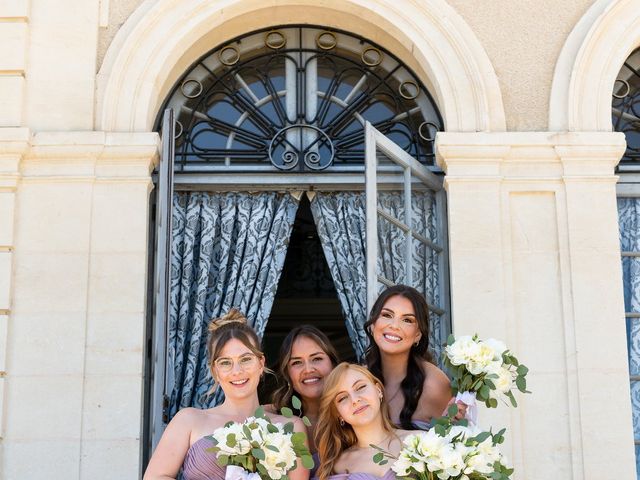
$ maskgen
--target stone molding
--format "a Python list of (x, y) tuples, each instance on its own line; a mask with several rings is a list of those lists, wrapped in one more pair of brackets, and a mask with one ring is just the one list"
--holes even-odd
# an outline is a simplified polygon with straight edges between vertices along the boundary
[(625, 60), (634, 49), (640, 45), (640, 0), (598, 0), (589, 9), (575, 27), (567, 39), (556, 64), (550, 98), (549, 129), (556, 131), (611, 131), (611, 98), (615, 80)]
[(171, 88), (189, 66), (213, 47), (243, 33), (271, 25), (309, 23), (345, 29), (386, 45), (418, 74), (433, 95), (443, 115), (448, 131), (505, 131), (506, 125), (502, 97), (497, 77), (484, 49), (467, 24), (444, 0), (426, 0), (419, 3), (409, 0), (328, 0), (319, 3), (314, 0), (272, 0), (268, 6), (257, 0), (230, 0), (215, 2), (204, 0), (147, 0), (131, 16), (119, 31), (109, 49), (97, 78), (96, 123), (99, 129), (107, 131), (149, 131), (157, 113)]

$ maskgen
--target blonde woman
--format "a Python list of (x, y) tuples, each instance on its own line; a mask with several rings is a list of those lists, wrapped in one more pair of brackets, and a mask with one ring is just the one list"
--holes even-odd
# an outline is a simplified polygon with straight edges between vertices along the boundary
[[(212, 321), (209, 326), (209, 338), (207, 344), (209, 366), (213, 379), (224, 390), (225, 400), (220, 406), (208, 409), (187, 408), (180, 410), (168, 425), (150, 461), (144, 476), (144, 480), (160, 480), (175, 479), (182, 468), (182, 480), (221, 480), (225, 478), (225, 468), (217, 464), (215, 454), (207, 451), (213, 443), (206, 437), (230, 421), (241, 422), (252, 415), (259, 406), (257, 388), (265, 368), (265, 358), (259, 347), (260, 343), (255, 331), (247, 325), (245, 317), (236, 309), (232, 309), (229, 313), (218, 319)], [(300, 465), (288, 475), (291, 480), (307, 480), (310, 472)], [(294, 419), (295, 430), (303, 432), (305, 427), (299, 419)], [(285, 423), (289, 420), (277, 415), (269, 414), (273, 421)]]
[(325, 380), (325, 388), (320, 401), (320, 414), (316, 434), (316, 443), (321, 461), (317, 474), (318, 480), (392, 480), (396, 475), (386, 466), (382, 466), (373, 462), (373, 456), (377, 451), (369, 445), (375, 445), (395, 455), (399, 454), (402, 444), (402, 440), (411, 431), (396, 429), (390, 420), (388, 409), (384, 396), (384, 385), (364, 367), (344, 362), (337, 366)]

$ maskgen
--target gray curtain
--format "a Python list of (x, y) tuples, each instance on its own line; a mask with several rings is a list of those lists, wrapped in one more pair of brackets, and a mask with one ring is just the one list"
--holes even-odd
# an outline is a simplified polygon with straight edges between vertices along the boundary
[(212, 383), (206, 360), (207, 325), (210, 319), (220, 316), (233, 307), (240, 308), (260, 337), (263, 333), (274, 299), (298, 205), (297, 200), (290, 195), (272, 192), (258, 193), (198, 193), (181, 192), (174, 195), (173, 210), (173, 239), (168, 342), (168, 376), (174, 384), (169, 407), (171, 418), (180, 408), (191, 406), (206, 408), (214, 405), (222, 399), (221, 392), (214, 395), (207, 395)]
[[(362, 358), (367, 346), (367, 340), (363, 327), (368, 315), (366, 303), (366, 247), (365, 194), (361, 192), (349, 192), (329, 193), (317, 192), (311, 203), (311, 207), (325, 255), (338, 293), (351, 341), (358, 358)], [(377, 271), (394, 283), (406, 283), (405, 243), (403, 231), (379, 216), (378, 221), (378, 251)], [(430, 248), (414, 239), (413, 250), (413, 286), (424, 294), (429, 303), (439, 305), (438, 255)], [(435, 242), (436, 231), (435, 201), (431, 192), (412, 192), (413, 229)], [(404, 203), (402, 194), (397, 192), (379, 192), (377, 206), (396, 218), (404, 220)], [(432, 314), (430, 318), (430, 344), (437, 356), (443, 342), (440, 316)], [(378, 284), (379, 291), (384, 290), (384, 285)]]
[[(640, 198), (618, 198), (618, 209), (621, 251), (640, 252)], [(625, 311), (629, 313), (640, 313), (640, 257), (622, 257), (622, 264)], [(640, 375), (640, 318), (627, 317), (626, 322), (629, 360), (630, 375)], [(640, 381), (631, 381), (631, 396), (634, 432), (635, 439), (640, 441)], [(640, 446), (636, 445), (636, 469), (640, 479)]]

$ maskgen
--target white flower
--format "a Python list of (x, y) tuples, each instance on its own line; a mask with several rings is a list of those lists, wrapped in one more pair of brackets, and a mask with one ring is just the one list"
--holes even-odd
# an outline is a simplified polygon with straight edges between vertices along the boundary
[(487, 373), (498, 375), (498, 378), (491, 379), (495, 386), (495, 390), (491, 390), (490, 395), (493, 398), (498, 398), (510, 391), (512, 389), (515, 378), (515, 372), (498, 362), (495, 362), (489, 366)]
[(494, 350), (496, 354), (495, 360), (502, 362), (502, 354), (508, 350), (505, 344), (501, 341), (493, 338), (485, 339), (483, 343), (484, 343)]
[(439, 456), (442, 472), (437, 474), (440, 479), (446, 479), (450, 477), (454, 477), (460, 475), (465, 466), (464, 457), (466, 455), (468, 448), (461, 443), (447, 444), (441, 451)]
[(391, 469), (398, 476), (404, 477), (409, 476), (411, 468), (415, 468), (414, 463), (411, 458), (410, 454), (403, 450), (400, 453), (397, 460), (392, 464)]
[(453, 344), (446, 347), (445, 350), (447, 356), (453, 365), (466, 365), (472, 358), (476, 356), (479, 349), (478, 343), (470, 336), (462, 336), (457, 338)]
[[(251, 447), (249, 442), (245, 437), (242, 427), (243, 424), (235, 423), (226, 427), (222, 427), (215, 430), (212, 435), (217, 442), (216, 446), (220, 449), (217, 455), (242, 455), (248, 453)], [(230, 433), (235, 436), (236, 443), (232, 447), (227, 444), (227, 440)]]
[(436, 434), (435, 429), (431, 429), (428, 431), (417, 435), (418, 441), (416, 450), (419, 456), (426, 458), (439, 456), (442, 449), (447, 443), (447, 439)]
[[(259, 461), (266, 469), (270, 478), (274, 480), (278, 480), (294, 467), (296, 462), (296, 455), (291, 440), (291, 434), (277, 433), (266, 433), (264, 446), (270, 445), (278, 449), (277, 452), (267, 448), (263, 448), (265, 455), (265, 459)], [(283, 463), (285, 464), (280, 466), (277, 465)]]

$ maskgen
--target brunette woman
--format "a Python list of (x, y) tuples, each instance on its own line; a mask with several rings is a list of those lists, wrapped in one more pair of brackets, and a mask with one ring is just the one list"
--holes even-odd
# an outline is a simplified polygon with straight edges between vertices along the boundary
[[(414, 288), (399, 284), (383, 291), (374, 304), (365, 328), (370, 345), (366, 353), (366, 362), (372, 373), (383, 381), (392, 422), (406, 429), (420, 428), (425, 429), (429, 427), (431, 420), (445, 414), (448, 407), (453, 401), (449, 379), (434, 363), (429, 348), (429, 313), (427, 304), (423, 296)], [(462, 418), (466, 411), (466, 405), (459, 401), (457, 419)]]
[(276, 370), (279, 376), (280, 386), (274, 393), (272, 399), (274, 412), (279, 412), (282, 407), (292, 407), (291, 402), (292, 396), (296, 395), (302, 402), (302, 413), (311, 421), (311, 426), (307, 429), (311, 452), (315, 454), (316, 450), (313, 439), (319, 413), (320, 399), (324, 387), (325, 379), (338, 363), (338, 354), (326, 335), (317, 328), (311, 325), (301, 325), (290, 331), (281, 346)]
[[(214, 381), (224, 390), (225, 400), (220, 406), (204, 410), (192, 408), (186, 408), (179, 411), (168, 425), (150, 461), (144, 476), (144, 480), (158, 480), (175, 479), (182, 467), (183, 480), (221, 480), (225, 478), (225, 468), (217, 464), (215, 454), (207, 451), (212, 445), (211, 441), (206, 437), (230, 421), (243, 422), (247, 417), (252, 416), (259, 405), (257, 391), (258, 384), (265, 369), (265, 358), (259, 347), (260, 343), (256, 333), (247, 325), (245, 317), (236, 309), (209, 324), (209, 338), (207, 343), (209, 367)], [(291, 480), (307, 480), (310, 472), (299, 465), (296, 469), (288, 474)], [(294, 423), (296, 431), (304, 431), (304, 426), (300, 420), (295, 419)], [(275, 415), (269, 415), (276, 421), (285, 423), (288, 419)]]

